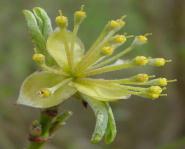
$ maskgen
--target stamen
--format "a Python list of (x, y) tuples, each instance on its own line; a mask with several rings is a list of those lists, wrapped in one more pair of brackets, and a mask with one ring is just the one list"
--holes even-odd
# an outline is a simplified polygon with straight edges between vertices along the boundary
[(160, 67), (164, 66), (167, 62), (171, 62), (171, 60), (166, 60), (163, 58), (155, 58), (153, 59), (149, 59), (149, 64), (153, 66)]
[(53, 94), (60, 88), (68, 83), (73, 79), (71, 78), (67, 79), (66, 79), (54, 86), (50, 88), (45, 88), (41, 89), (38, 93), (39, 96), (44, 98), (47, 97), (51, 96)]
[(138, 74), (135, 78), (136, 82), (144, 82), (148, 81), (149, 77), (147, 74)]
[(37, 53), (32, 56), (33, 62), (34, 60), (37, 64), (42, 65), (45, 63), (45, 56), (42, 54)]
[(94, 69), (88, 71), (83, 75), (87, 76), (90, 76), (99, 74), (109, 72), (123, 69), (132, 68), (134, 67), (146, 65), (148, 63), (148, 59), (146, 57), (142, 56), (137, 56), (137, 57), (130, 61), (128, 61), (122, 64), (117, 65), (113, 65), (105, 66), (100, 68)]
[(59, 12), (60, 15), (56, 17), (55, 21), (58, 26), (62, 29), (67, 28), (68, 24), (68, 18), (67, 17), (62, 15), (62, 11), (60, 9)]
[(147, 43), (148, 40), (146, 36), (142, 35), (138, 35), (140, 36), (136, 36), (134, 40), (133, 45), (142, 45), (146, 43)]
[(49, 97), (52, 93), (50, 89), (48, 88), (45, 88), (41, 89), (38, 93), (39, 96), (45, 98), (45, 97)]
[(78, 12), (77, 10), (74, 14), (74, 24), (73, 33), (73, 37), (71, 43), (71, 64), (72, 66), (71, 67), (73, 72), (73, 54), (75, 41), (79, 28), (80, 25), (86, 17), (86, 12), (84, 10), (84, 6), (83, 4)]
[(117, 20), (113, 20), (109, 22), (108, 23), (105, 27), (104, 29), (93, 45), (92, 45), (84, 57), (77, 66), (77, 67), (76, 71), (79, 72), (84, 70), (94, 63), (95, 63), (95, 62), (98, 58), (101, 52), (99, 49), (101, 48), (103, 44), (104, 44), (111, 39), (111, 37), (125, 25), (125, 22), (122, 20), (126, 17), (122, 17), (122, 18)]
[(146, 65), (148, 63), (148, 59), (144, 56), (137, 56), (134, 60), (135, 64), (140, 65)]
[(123, 35), (115, 35), (117, 36), (113, 37), (113, 41), (116, 43), (121, 44), (125, 43), (127, 39), (127, 37)]
[(100, 50), (102, 50), (102, 54), (105, 55), (110, 55), (108, 56), (112, 55), (112, 54), (114, 50), (112, 47), (108, 46), (104, 47)]
[(74, 17), (74, 24), (77, 25), (78, 23), (78, 25), (82, 23), (82, 22), (86, 17), (86, 12), (84, 10), (84, 5), (82, 5), (80, 10), (75, 12)]

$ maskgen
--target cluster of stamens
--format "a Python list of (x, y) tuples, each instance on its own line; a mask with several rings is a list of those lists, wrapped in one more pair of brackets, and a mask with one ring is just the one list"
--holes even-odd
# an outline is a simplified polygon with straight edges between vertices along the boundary
[[(125, 43), (128, 39), (133, 36), (120, 35), (120, 34), (115, 35), (121, 28), (125, 26), (124, 16), (119, 19), (109, 21), (100, 35), (96, 41), (84, 55), (78, 63), (74, 63), (74, 44), (78, 31), (80, 25), (86, 17), (86, 13), (84, 10), (83, 5), (80, 10), (74, 13), (74, 28), (72, 32), (73, 38), (68, 41), (64, 44), (66, 57), (67, 57), (67, 65), (68, 71), (62, 70), (62, 67), (59, 72), (57, 69), (47, 66), (44, 55), (40, 53), (33, 54), (33, 60), (39, 64), (44, 70), (63, 75), (72, 80), (84, 78), (104, 73), (130, 68), (147, 65), (159, 67), (164, 66), (166, 63), (172, 61), (161, 58), (153, 58), (142, 56), (137, 56), (131, 60), (127, 60), (120, 64), (115, 65), (114, 63), (126, 54), (132, 50), (136, 47), (147, 43), (148, 39), (147, 36), (151, 34), (148, 34), (135, 36), (133, 41), (130, 46), (121, 52), (117, 52), (116, 49)], [(161, 87), (168, 85), (168, 82), (172, 82), (176, 80), (168, 80), (165, 78), (158, 78), (149, 80), (155, 76), (150, 76), (146, 74), (139, 74), (129, 78), (114, 80), (109, 80), (123, 85), (124, 85), (125, 91), (131, 94), (153, 99), (166, 95), (161, 92), (166, 89)], [(65, 33), (70, 32), (67, 30), (68, 24), (68, 18), (59, 11), (60, 15), (56, 17), (56, 23), (59, 28)], [(40, 97), (48, 97), (52, 95), (61, 85), (57, 88), (58, 84), (51, 88), (42, 88), (38, 93)], [(145, 86), (149, 85), (149, 87), (137, 87), (139, 86)], [(132, 86), (126, 86), (128, 85), (134, 85)], [(56, 88), (54, 90), (52, 88)]]

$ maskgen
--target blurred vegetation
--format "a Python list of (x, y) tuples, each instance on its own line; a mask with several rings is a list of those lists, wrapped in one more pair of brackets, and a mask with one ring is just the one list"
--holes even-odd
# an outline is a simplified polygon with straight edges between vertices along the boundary
[[(68, 109), (74, 112), (73, 116), (66, 126), (58, 132), (56, 136), (47, 146), (48, 149), (124, 149), (185, 149), (185, 115), (185, 68), (183, 64), (185, 64), (185, 1), (183, 0), (96, 0), (31, 0), (27, 1), (23, 0), (0, 0), (0, 80), (0, 149), (17, 149), (24, 148), (26, 143), (28, 128), (32, 120), (38, 117), (39, 110), (15, 105), (20, 86), (25, 77), (36, 69), (35, 64), (31, 61), (32, 49), (33, 47), (27, 31), (26, 24), (22, 14), (22, 9), (30, 9), (36, 6), (44, 7), (53, 21), (58, 12), (58, 9), (62, 9), (65, 13), (72, 21), (72, 12), (79, 8), (81, 4), (85, 4), (88, 17), (82, 26), (79, 35), (87, 47), (92, 43), (108, 20), (120, 17), (120, 15), (127, 14), (127, 25), (123, 31), (129, 34), (137, 34), (151, 32), (154, 34), (150, 38), (150, 44), (137, 49), (129, 55), (131, 57), (135, 55), (149, 55), (155, 57), (165, 57), (174, 60), (169, 65), (161, 69), (145, 69), (150, 73), (161, 74), (171, 79), (177, 78), (178, 82), (169, 86), (168, 93), (168, 97), (155, 101), (148, 100), (137, 97), (133, 97), (129, 100), (121, 101), (112, 104), (118, 127), (118, 135), (115, 141), (112, 145), (108, 145), (100, 144), (94, 145), (90, 143), (90, 138), (94, 125), (94, 116), (90, 109), (84, 109), (80, 103), (74, 99), (68, 100), (65, 104), (61, 106), (61, 111)], [(128, 72), (123, 71), (118, 74), (112, 74), (113, 77), (126, 76)], [(131, 75), (137, 72), (143, 72), (143, 70), (130, 70)]]

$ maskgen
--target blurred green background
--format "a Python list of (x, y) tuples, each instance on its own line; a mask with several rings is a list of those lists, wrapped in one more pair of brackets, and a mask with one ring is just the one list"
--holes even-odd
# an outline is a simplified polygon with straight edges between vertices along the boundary
[(154, 33), (150, 38), (150, 43), (137, 49), (128, 55), (130, 57), (141, 55), (170, 58), (174, 61), (163, 68), (151, 68), (132, 70), (129, 73), (124, 71), (116, 74), (110, 74), (114, 77), (122, 77), (139, 72), (146, 72), (160, 76), (164, 76), (170, 79), (177, 78), (178, 82), (169, 85), (167, 92), (168, 96), (155, 101), (148, 100), (138, 97), (132, 97), (131, 99), (117, 102), (112, 104), (118, 128), (118, 134), (116, 139), (113, 144), (109, 145), (102, 143), (96, 145), (90, 144), (90, 136), (93, 130), (95, 122), (95, 118), (90, 108), (86, 109), (76, 100), (68, 100), (65, 104), (61, 106), (61, 111), (66, 110), (72, 110), (74, 113), (72, 117), (68, 122), (56, 135), (46, 148), (51, 149), (185, 149), (185, 66), (185, 0), (0, 0), (0, 95), (0, 149), (23, 149), (28, 142), (26, 141), (30, 123), (34, 120), (38, 118), (39, 110), (15, 105), (20, 86), (25, 77), (36, 70), (36, 65), (32, 62), (31, 57), (33, 53), (33, 47), (22, 12), (23, 9), (31, 9), (36, 6), (43, 7), (52, 19), (54, 27), (54, 19), (57, 14), (58, 9), (62, 9), (65, 14), (72, 20), (73, 12), (79, 8), (81, 4), (85, 4), (88, 17), (82, 26), (79, 35), (87, 48), (92, 43), (108, 20), (117, 18), (127, 13), (127, 26), (123, 29), (122, 33), (127, 32), (127, 33), (136, 35), (148, 32)]

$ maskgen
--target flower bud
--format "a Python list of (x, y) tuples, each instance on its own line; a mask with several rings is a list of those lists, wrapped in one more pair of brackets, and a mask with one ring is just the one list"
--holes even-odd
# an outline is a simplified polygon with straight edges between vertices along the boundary
[(138, 56), (134, 59), (134, 63), (137, 65), (146, 65), (148, 63), (148, 59), (144, 56)]
[(45, 62), (45, 56), (42, 54), (37, 54), (39, 53), (35, 54), (32, 56), (33, 61), (34, 61), (39, 64), (44, 64)]
[(61, 28), (66, 28), (68, 25), (68, 18), (66, 16), (60, 15), (56, 17), (55, 21), (57, 25)]
[(102, 54), (107, 55), (112, 55), (112, 54), (114, 50), (113, 48), (109, 46), (106, 46), (101, 49), (102, 50)]
[(33, 120), (30, 130), (30, 135), (36, 137), (41, 135), (42, 131), (41, 124), (40, 125), (39, 121), (35, 120), (34, 122)]

